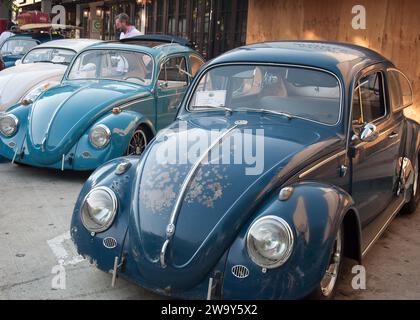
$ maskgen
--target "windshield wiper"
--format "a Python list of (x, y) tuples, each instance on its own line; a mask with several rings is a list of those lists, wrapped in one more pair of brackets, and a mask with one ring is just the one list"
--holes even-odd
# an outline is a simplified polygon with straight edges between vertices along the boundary
[(231, 114), (233, 111), (232, 109), (227, 107), (221, 106), (207, 105), (209, 106), (194, 106), (194, 108), (199, 109), (199, 108), (208, 109), (214, 108), (215, 109), (223, 110)]
[(267, 109), (261, 108), (239, 108), (234, 110), (239, 111), (248, 111), (266, 113), (273, 114), (283, 116), (289, 119), (290, 120), (296, 117), (294, 116), (289, 113), (285, 112), (275, 111)]
[(32, 62), (34, 63), (54, 63), (52, 61), (48, 60), (38, 60), (36, 61)]
[(48, 60), (39, 60), (32, 62), (35, 63), (48, 63), (57, 64), (68, 65), (68, 63), (64, 62), (55, 62)]

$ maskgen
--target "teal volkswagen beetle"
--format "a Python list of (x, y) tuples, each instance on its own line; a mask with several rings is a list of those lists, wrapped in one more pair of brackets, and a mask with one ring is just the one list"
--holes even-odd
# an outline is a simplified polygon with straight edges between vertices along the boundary
[(159, 129), (166, 127), (174, 120), (178, 106), (183, 98), (189, 83), (204, 61), (201, 56), (192, 49), (186, 40), (154, 36), (142, 36), (119, 42), (100, 43), (83, 50), (72, 62), (59, 86), (31, 93), (30, 98), (10, 108), (7, 113), (0, 114), (0, 155), (14, 163), (65, 170), (91, 170), (114, 158), (126, 155), (140, 155)]

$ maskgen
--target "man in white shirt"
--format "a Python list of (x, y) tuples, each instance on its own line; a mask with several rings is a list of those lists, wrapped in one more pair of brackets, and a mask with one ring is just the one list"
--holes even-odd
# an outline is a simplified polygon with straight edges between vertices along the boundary
[(120, 35), (120, 40), (137, 36), (141, 35), (141, 32), (135, 28), (135, 27), (130, 24), (130, 20), (128, 15), (124, 13), (120, 13), (116, 18), (115, 25), (116, 23), (116, 29), (121, 32)]
[(13, 22), (9, 22), (7, 26), (7, 30), (2, 33), (1, 32), (0, 39), (0, 48), (6, 40), (10, 37), (14, 35), (13, 31), (12, 33), (11, 30), (11, 29), (15, 27), (15, 24)]

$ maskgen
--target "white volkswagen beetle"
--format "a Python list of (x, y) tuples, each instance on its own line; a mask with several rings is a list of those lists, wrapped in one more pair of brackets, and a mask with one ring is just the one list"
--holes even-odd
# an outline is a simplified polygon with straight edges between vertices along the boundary
[(35, 47), (26, 54), (22, 59), (16, 62), (16, 66), (4, 70), (0, 72), (0, 113), (6, 110), (10, 107), (22, 101), (27, 103), (36, 99), (42, 92), (51, 87), (59, 84), (68, 66), (76, 54), (83, 49), (100, 41), (101, 40), (81, 39), (62, 39), (48, 42)]

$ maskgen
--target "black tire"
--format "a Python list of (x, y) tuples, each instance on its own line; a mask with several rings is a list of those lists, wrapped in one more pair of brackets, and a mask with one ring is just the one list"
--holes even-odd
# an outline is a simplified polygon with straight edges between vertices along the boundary
[(149, 129), (143, 125), (140, 125), (135, 131), (127, 147), (125, 155), (128, 156), (140, 156), (143, 152), (147, 145), (151, 140), (152, 136)]
[(311, 300), (330, 300), (334, 299), (336, 292), (338, 283), (341, 276), (344, 257), (344, 230), (343, 226), (341, 226), (335, 240), (332, 250), (329, 264), (327, 267), (325, 274), (323, 278), (319, 284), (314, 290), (307, 298)]
[(416, 210), (419, 204), (420, 200), (420, 181), (419, 177), (420, 173), (419, 157), (418, 155), (414, 164), (415, 177), (414, 180), (414, 185), (411, 191), (411, 195), (410, 200), (404, 207), (402, 211), (405, 214), (412, 214), (417, 211)]

